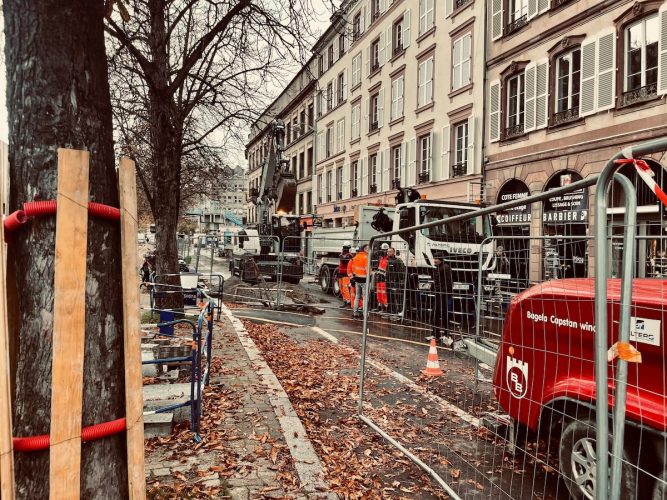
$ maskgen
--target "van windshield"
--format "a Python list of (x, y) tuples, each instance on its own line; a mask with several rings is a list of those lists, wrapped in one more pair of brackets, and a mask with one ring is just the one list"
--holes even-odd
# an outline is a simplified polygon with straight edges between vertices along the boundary
[[(452, 241), (459, 242), (480, 243), (490, 234), (488, 230), (488, 225), (483, 224), (483, 217), (479, 216), (464, 220), (445, 224), (422, 230), (423, 235), (435, 241)], [(471, 212), (472, 210), (468, 208), (437, 206), (422, 206), (420, 209), (420, 218), (419, 223), (423, 224)]]

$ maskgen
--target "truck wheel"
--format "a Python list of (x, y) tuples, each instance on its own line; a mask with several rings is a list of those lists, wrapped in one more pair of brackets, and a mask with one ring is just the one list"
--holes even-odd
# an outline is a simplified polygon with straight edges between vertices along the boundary
[(332, 292), (335, 297), (340, 297), (341, 295), (340, 283), (338, 278), (334, 277), (332, 277)]
[[(597, 480), (596, 459), (595, 426), (595, 418), (585, 418), (581, 420), (571, 420), (564, 428), (561, 435), (559, 450), (559, 465), (561, 474), (572, 499), (580, 500), (584, 499), (594, 500)], [(636, 470), (631, 464), (637, 464), (636, 455), (626, 446), (623, 451), (622, 461), (621, 498), (634, 498), (637, 492), (638, 484)], [(611, 450), (611, 438), (609, 444)]]
[(331, 274), (329, 268), (325, 266), (321, 268), (319, 279), (320, 285), (322, 292), (326, 293), (330, 293), (332, 283), (331, 282)]

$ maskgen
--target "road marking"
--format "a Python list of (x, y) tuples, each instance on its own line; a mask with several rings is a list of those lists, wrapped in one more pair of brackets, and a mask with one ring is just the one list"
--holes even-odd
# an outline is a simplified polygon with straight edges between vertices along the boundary
[[(437, 404), (446, 411), (454, 414), (464, 421), (475, 427), (480, 428), (480, 420), (457, 406), (436, 395), (431, 393), (425, 388), (417, 384), (410, 378), (395, 371), (378, 361), (373, 360), (369, 357), (365, 360), (369, 365), (386, 374), (398, 381), (406, 385), (412, 390), (424, 396), (431, 401)], [(312, 330), (327, 339), (337, 344), (340, 342), (332, 335), (319, 327), (311, 327)], [(344, 346), (348, 349), (352, 351), (358, 356), (361, 356), (352, 347)], [(411, 342), (420, 345), (426, 345), (415, 342)], [(391, 340), (401, 340), (399, 339), (394, 339), (388, 338)], [(368, 336), (378, 337), (370, 334)], [(412, 341), (402, 341), (406, 343)], [(356, 332), (349, 332), (352, 333), (360, 333)]]
[(262, 318), (237, 314), (233, 314), (238, 318), (253, 320), (261, 321), (276, 324), (281, 324), (289, 326), (298, 327), (307, 327), (310, 325), (299, 324), (288, 322), (282, 321), (278, 321)]

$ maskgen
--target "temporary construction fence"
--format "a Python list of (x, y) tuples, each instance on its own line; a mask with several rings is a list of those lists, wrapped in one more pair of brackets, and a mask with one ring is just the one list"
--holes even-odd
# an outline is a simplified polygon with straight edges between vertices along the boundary
[[(655, 258), (667, 260), (667, 245), (663, 231), (651, 238), (637, 235), (637, 200), (635, 187), (626, 177), (616, 174), (621, 162), (667, 150), (667, 140), (658, 140), (627, 149), (610, 160), (601, 174), (553, 190), (492, 207), (395, 231), (370, 239), (371, 255), (379, 250), (375, 239), (389, 239), (406, 258), (401, 271), (404, 286), (394, 277), (399, 295), (384, 314), (368, 314), (375, 306), (370, 287), (365, 288), (359, 406), (359, 417), (434, 478), (452, 498), (662, 498), (667, 490), (667, 394), (664, 323), (667, 319), (667, 286), (662, 273), (646, 272), (646, 265), (656, 268)], [(497, 238), (483, 233), (484, 218), (500, 211), (575, 191), (595, 185), (595, 235), (527, 237), (528, 258), (501, 247)], [(408, 378), (426, 365), (426, 348), (420, 361), (391, 342), (393, 338), (424, 344), (426, 336), (443, 334), (445, 345), (441, 348), (443, 377), (420, 376), (414, 383)], [(445, 235), (429, 248), (440, 251), (439, 258), (447, 264), (437, 272), (409, 264), (420, 235)], [(614, 191), (621, 191), (623, 221), (609, 228), (608, 209), (612, 179)], [(410, 390), (394, 391), (389, 380), (403, 380)], [(382, 337), (390, 346), (369, 345), (370, 335)], [(649, 252), (638, 270), (637, 246)], [(568, 250), (553, 252), (553, 244), (569, 246)], [(590, 266), (583, 271), (572, 272), (573, 266)], [(455, 227), (460, 241), (451, 242)], [(634, 278), (642, 274), (661, 278)]]

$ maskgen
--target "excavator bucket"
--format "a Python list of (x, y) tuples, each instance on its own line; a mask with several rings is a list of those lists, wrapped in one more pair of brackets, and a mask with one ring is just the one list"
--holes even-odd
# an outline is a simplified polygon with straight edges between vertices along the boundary
[(285, 213), (289, 213), (294, 211), (296, 203), (296, 180), (292, 177), (287, 177), (283, 176), (277, 187), (276, 207), (276, 211), (280, 211)]

